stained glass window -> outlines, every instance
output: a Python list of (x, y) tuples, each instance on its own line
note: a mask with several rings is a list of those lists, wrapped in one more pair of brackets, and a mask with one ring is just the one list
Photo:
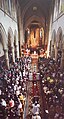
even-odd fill
[(11, 0), (8, 0), (8, 11), (11, 15)]
[(64, 12), (64, 0), (61, 0), (61, 11)]
[(2, 6), (2, 0), (0, 0), (0, 9)]
[(0, 8), (4, 8), (4, 0), (0, 0)]
[(5, 11), (8, 12), (8, 0), (5, 0)]

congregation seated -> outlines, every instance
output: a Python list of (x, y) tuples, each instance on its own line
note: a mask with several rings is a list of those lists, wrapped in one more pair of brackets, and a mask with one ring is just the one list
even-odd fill
[(59, 63), (54, 60), (49, 58), (50, 59), (41, 59), (41, 63), (39, 60), (40, 77), (42, 84), (42, 95), (44, 98), (43, 97), (44, 103), (44, 114), (45, 112), (44, 116), (45, 115), (44, 117), (47, 119), (64, 119), (64, 102), (63, 104), (64, 100), (64, 87), (63, 89), (64, 85), (64, 71), (62, 70), (61, 69), (58, 64)]
[[(28, 81), (28, 76), (27, 74), (29, 72), (28, 65), (29, 62), (28, 62), (27, 58), (23, 57), (22, 58), (16, 59), (16, 62), (11, 64), (10, 65), (10, 69), (5, 69), (3, 72), (3, 76), (1, 76), (0, 81), (1, 79), (0, 84), (1, 82), (0, 89), (0, 118), (3, 119), (7, 119), (5, 118), (12, 119), (10, 118), (14, 119), (18, 119), (16, 118), (20, 119), (20, 117), (23, 119), (24, 108), (25, 104), (26, 96), (26, 81), (27, 79)], [(25, 72), (25, 77), (23, 76), (23, 72)], [(26, 79), (24, 78), (26, 77)], [(27, 73), (26, 72), (27, 70)]]

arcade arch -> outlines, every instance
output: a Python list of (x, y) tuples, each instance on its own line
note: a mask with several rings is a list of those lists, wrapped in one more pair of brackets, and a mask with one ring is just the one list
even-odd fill
[(14, 37), (13, 32), (11, 28), (11, 26), (8, 30), (8, 46), (9, 58), (11, 64), (12, 61), (15, 62), (15, 58), (14, 47)]
[(9, 60), (8, 53), (7, 40), (7, 36), (4, 28), (2, 24), (0, 22), (0, 36), (2, 49), (3, 52), (6, 60), (7, 67), (9, 68)]

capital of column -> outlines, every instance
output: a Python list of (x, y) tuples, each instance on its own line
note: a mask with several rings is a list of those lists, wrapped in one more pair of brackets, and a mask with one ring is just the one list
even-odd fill
[(8, 49), (4, 49), (5, 54), (7, 51), (8, 53)]
[(11, 45), (11, 49), (14, 49), (13, 45), (12, 47)]
[(6, 64), (9, 70), (9, 60), (8, 53), (8, 49), (4, 49), (4, 52), (6, 60)]

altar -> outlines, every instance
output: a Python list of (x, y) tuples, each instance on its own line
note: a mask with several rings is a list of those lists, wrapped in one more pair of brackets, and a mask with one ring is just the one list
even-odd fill
[(38, 55), (35, 50), (34, 53), (31, 54), (31, 57), (34, 59), (38, 59)]

